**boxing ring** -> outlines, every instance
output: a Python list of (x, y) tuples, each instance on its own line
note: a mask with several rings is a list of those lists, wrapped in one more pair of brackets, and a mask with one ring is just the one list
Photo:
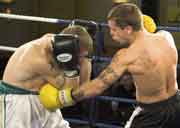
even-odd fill
[[(4, 18), (16, 20), (23, 20), (35, 22), (42, 22), (56, 24), (63, 25), (74, 24), (78, 24), (89, 28), (93, 28), (93, 30), (95, 30), (94, 38), (96, 49), (93, 56), (92, 57), (93, 63), (100, 62), (108, 62), (108, 64), (111, 60), (111, 58), (109, 57), (102, 57), (101, 55), (103, 51), (104, 47), (104, 32), (103, 28), (106, 28), (108, 24), (104, 23), (100, 23), (93, 21), (89, 21), (80, 19), (70, 20), (66, 20), (50, 18), (39, 17), (31, 16), (18, 15), (12, 14), (8, 14), (0, 13), (0, 18)], [(90, 120), (81, 120), (73, 118), (67, 118), (67, 119), (70, 123), (79, 124), (84, 124), (88, 125), (92, 127), (109, 128), (118, 128), (123, 126), (119, 126), (111, 124), (104, 123), (96, 121), (96, 117), (95, 117), (97, 112), (95, 108), (95, 106), (96, 102), (103, 101), (109, 101), (107, 102), (115, 101), (115, 102), (131, 104), (135, 105), (136, 103), (137, 102), (133, 99), (117, 97), (103, 96), (97, 96), (96, 98), (92, 99), (90, 111), (90, 114), (88, 118)], [(162, 26), (158, 26), (157, 29), (160, 30), (165, 30), (173, 32), (180, 32), (180, 27), (174, 27)], [(13, 52), (17, 49), (14, 47), (9, 47), (0, 45), (0, 50)], [(94, 74), (93, 72), (94, 77), (97, 76), (97, 73), (94, 67), (93, 68)], [(180, 68), (179, 64), (178, 67), (179, 68)]]

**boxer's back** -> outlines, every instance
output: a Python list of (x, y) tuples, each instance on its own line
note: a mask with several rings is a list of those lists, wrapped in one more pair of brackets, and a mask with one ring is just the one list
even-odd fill
[(175, 48), (174, 42), (170, 42), (161, 36), (157, 34), (158, 35), (153, 35), (145, 37), (145, 39), (140, 40), (140, 44), (135, 44), (140, 48), (138, 52), (137, 53), (139, 54), (137, 59), (134, 64), (132, 64), (129, 68), (129, 69), (133, 75), (136, 85), (137, 95), (137, 99), (138, 101), (147, 103), (156, 102), (161, 100), (166, 99), (171, 96), (174, 95), (177, 90), (176, 73), (177, 56), (177, 52)]
[(17, 50), (10, 58), (5, 69), (5, 71), (3, 77), (3, 81), (4, 81), (10, 84), (24, 88), (33, 90), (37, 91), (40, 87), (45, 82), (38, 73), (39, 70), (36, 69), (41, 68), (42, 68), (42, 66), (48, 63), (48, 57), (45, 44), (36, 42), (29, 42), (31, 43), (27, 43), (18, 48)]

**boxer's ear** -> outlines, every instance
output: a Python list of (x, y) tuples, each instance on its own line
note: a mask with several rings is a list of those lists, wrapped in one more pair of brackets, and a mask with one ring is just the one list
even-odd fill
[(123, 29), (128, 33), (126, 34), (131, 34), (133, 32), (133, 28), (131, 26), (127, 26)]

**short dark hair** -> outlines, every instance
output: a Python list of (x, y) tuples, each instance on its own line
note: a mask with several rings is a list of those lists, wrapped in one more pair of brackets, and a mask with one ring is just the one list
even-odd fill
[(136, 31), (140, 30), (142, 27), (143, 22), (142, 24), (143, 19), (142, 17), (142, 13), (138, 7), (134, 4), (130, 3), (123, 3), (119, 4), (113, 7), (108, 14), (107, 19), (108, 20), (114, 20), (119, 27), (123, 29), (124, 28), (127, 26), (132, 26), (133, 30)]

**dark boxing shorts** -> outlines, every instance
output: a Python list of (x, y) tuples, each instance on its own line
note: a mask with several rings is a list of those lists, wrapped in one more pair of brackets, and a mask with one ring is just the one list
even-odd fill
[(180, 128), (180, 91), (178, 91), (175, 95), (166, 100), (150, 104), (148, 104), (138, 103), (138, 107), (134, 111), (130, 119), (127, 123), (125, 127), (126, 128)]

